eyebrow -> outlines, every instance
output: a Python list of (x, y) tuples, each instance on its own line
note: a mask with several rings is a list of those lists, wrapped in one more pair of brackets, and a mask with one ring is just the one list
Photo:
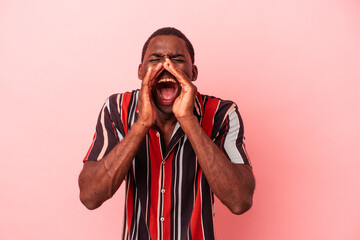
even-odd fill
[(162, 57), (162, 55), (157, 53), (152, 53), (151, 56), (158, 57)]
[(180, 54), (176, 54), (169, 57), (171, 58), (184, 57), (186, 57), (184, 55)]
[[(172, 58), (182, 57), (186, 57), (184, 55), (180, 54), (176, 54), (169, 56), (170, 60)], [(159, 58), (164, 56), (164, 55), (156, 53), (152, 53), (151, 56), (158, 57)]]

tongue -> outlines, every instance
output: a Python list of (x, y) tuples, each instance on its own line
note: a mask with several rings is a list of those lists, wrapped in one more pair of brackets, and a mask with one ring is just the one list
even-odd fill
[(176, 94), (175, 89), (176, 88), (161, 88), (160, 90), (161, 98), (165, 100), (170, 100), (175, 97)]

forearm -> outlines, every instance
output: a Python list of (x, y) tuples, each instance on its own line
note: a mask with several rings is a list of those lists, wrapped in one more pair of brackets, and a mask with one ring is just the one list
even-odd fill
[(150, 128), (146, 127), (142, 124), (136, 122), (128, 133), (121, 142), (116, 145), (104, 158), (98, 161), (89, 161), (85, 163), (79, 177), (80, 197), (82, 203), (89, 209), (94, 209), (100, 206), (103, 202), (112, 197), (120, 186), (131, 166), (133, 160), (138, 150), (141, 143)]
[(254, 178), (250, 167), (242, 165), (235, 164), (228, 160), (226, 156), (206, 134), (203, 130), (195, 116), (190, 118), (180, 119), (179, 122), (181, 126), (188, 138), (195, 152), (201, 167), (212, 190), (219, 199), (234, 213), (241, 214), (250, 208), (252, 203), (252, 197), (255, 183), (254, 182)]

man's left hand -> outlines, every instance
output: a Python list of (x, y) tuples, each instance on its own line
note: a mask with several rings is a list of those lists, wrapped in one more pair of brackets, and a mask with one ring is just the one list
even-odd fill
[(174, 114), (178, 121), (181, 119), (193, 116), (194, 102), (197, 91), (196, 87), (185, 74), (185, 73), (178, 69), (170, 59), (166, 58), (163, 65), (165, 69), (175, 76), (181, 87), (181, 91), (179, 95), (175, 100), (173, 104), (172, 110)]

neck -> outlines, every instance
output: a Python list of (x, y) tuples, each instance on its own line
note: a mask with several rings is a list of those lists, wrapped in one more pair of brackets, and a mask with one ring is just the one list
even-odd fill
[(157, 109), (157, 116), (155, 122), (157, 126), (161, 128), (161, 127), (168, 126), (174, 126), (176, 124), (177, 120), (172, 112), (170, 113), (165, 113)]

